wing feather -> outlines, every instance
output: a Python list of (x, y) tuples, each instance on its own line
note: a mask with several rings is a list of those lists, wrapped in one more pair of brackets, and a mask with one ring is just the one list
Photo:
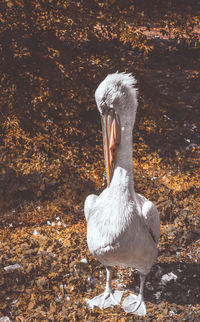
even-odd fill
[(158, 243), (160, 235), (160, 219), (157, 208), (156, 207), (153, 203), (141, 195), (137, 194), (138, 199), (141, 209), (141, 216), (143, 217), (144, 221), (147, 226), (150, 233), (155, 242)]
[(94, 206), (98, 197), (97, 195), (92, 194), (88, 196), (85, 201), (84, 206), (84, 212), (87, 223), (88, 221), (92, 211), (94, 208)]

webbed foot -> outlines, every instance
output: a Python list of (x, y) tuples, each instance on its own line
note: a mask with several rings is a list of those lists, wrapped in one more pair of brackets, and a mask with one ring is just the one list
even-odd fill
[(123, 301), (122, 308), (123, 308), (125, 312), (129, 313), (133, 313), (141, 316), (145, 316), (146, 314), (146, 306), (142, 295), (140, 293), (137, 297), (135, 294), (131, 294)]
[(115, 305), (119, 305), (123, 294), (123, 292), (118, 290), (113, 292), (111, 291), (106, 291), (90, 300), (86, 298), (86, 302), (91, 309), (93, 309), (94, 306), (96, 306), (102, 309), (103, 308), (105, 309), (111, 307)]

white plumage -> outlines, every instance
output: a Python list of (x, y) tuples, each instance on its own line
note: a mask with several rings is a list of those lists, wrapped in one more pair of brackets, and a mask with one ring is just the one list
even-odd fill
[(103, 307), (119, 304), (120, 297), (116, 295), (112, 292), (111, 283), (111, 275), (110, 266), (117, 266), (131, 267), (137, 269), (140, 274), (140, 291), (138, 296), (131, 294), (124, 302), (122, 306), (125, 311), (145, 315), (146, 309), (143, 299), (143, 288), (146, 274), (148, 274), (157, 256), (157, 245), (160, 234), (160, 222), (158, 212), (154, 204), (141, 195), (136, 193), (134, 189), (132, 151), (132, 132), (134, 124), (137, 107), (137, 91), (134, 86), (136, 83), (135, 79), (131, 74), (121, 73), (116, 73), (107, 76), (105, 80), (98, 87), (95, 94), (96, 101), (102, 120), (105, 158), (108, 186), (99, 196), (93, 195), (89, 195), (86, 199), (84, 207), (85, 216), (87, 221), (87, 241), (90, 252), (107, 268), (107, 279), (105, 292), (101, 295), (88, 302), (91, 307), (95, 305)]

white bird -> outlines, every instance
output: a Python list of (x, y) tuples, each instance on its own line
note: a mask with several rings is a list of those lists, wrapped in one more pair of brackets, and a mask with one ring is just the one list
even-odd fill
[(137, 89), (135, 88), (136, 80), (131, 74), (123, 73), (115, 73), (107, 76), (104, 80), (98, 87), (95, 93), (95, 97), (98, 109), (101, 117), (103, 132), (104, 151), (107, 179), (107, 187), (99, 196), (91, 194), (85, 199), (84, 210), (87, 223), (87, 241), (89, 250), (101, 263), (105, 265), (107, 272), (106, 287), (104, 293), (88, 301), (89, 307), (97, 306), (106, 308), (110, 305), (115, 305), (119, 304), (122, 295), (112, 291), (111, 282), (111, 266), (119, 266), (135, 268), (140, 272), (140, 288), (138, 296), (132, 294), (125, 299), (122, 306), (126, 312), (136, 313), (140, 315), (146, 315), (146, 308), (143, 297), (143, 293), (145, 278), (149, 272), (157, 256), (157, 245), (160, 234), (160, 221), (157, 209), (153, 203), (141, 195), (135, 192), (133, 174), (132, 147), (132, 134), (138, 104), (137, 99)]

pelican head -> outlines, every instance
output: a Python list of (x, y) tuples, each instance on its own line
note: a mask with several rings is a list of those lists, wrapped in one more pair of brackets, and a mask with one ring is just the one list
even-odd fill
[(120, 143), (121, 135), (121, 129), (126, 127), (132, 129), (135, 121), (135, 117), (137, 108), (137, 89), (133, 87), (136, 83), (136, 81), (132, 74), (122, 73), (116, 73), (108, 75), (100, 84), (97, 89), (95, 93), (95, 98), (101, 117), (103, 133), (104, 151), (105, 160), (106, 166), (107, 178), (108, 186), (110, 183), (113, 175), (115, 162), (117, 154), (117, 148)]

